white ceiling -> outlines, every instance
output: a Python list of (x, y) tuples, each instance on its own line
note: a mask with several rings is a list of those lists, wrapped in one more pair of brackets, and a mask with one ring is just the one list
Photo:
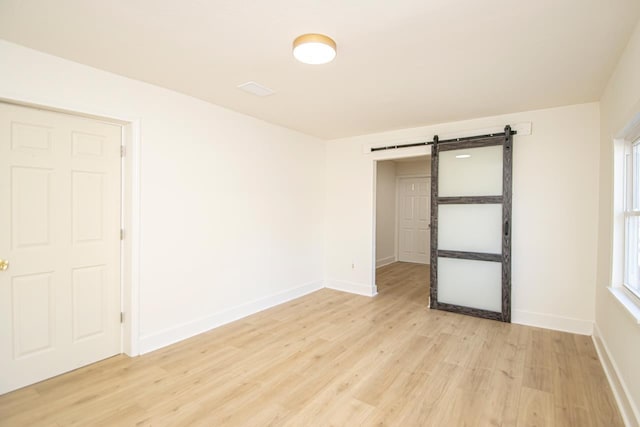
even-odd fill
[[(639, 16), (640, 1), (632, 0), (167, 0), (0, 0), (0, 38), (105, 70), (182, 92), (265, 120), (323, 138), (335, 138), (498, 114), (598, 100)], [(325, 33), (336, 40), (339, 54), (333, 63), (316, 67), (297, 63), (290, 54), (293, 38), (307, 32)], [(274, 95), (262, 98), (243, 92), (235, 86), (252, 80), (277, 91)]]

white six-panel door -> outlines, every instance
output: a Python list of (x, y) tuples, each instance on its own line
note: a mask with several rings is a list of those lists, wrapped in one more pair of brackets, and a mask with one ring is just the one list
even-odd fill
[(120, 161), (121, 127), (75, 116), (0, 103), (0, 258), (9, 262), (9, 268), (0, 272), (0, 394), (120, 353)]
[(400, 178), (399, 182), (398, 201), (398, 257), (399, 261), (428, 264), (430, 253), (430, 178)]

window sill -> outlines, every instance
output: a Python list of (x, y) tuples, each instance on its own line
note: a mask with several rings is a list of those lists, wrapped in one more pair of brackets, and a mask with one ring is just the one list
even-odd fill
[(640, 305), (637, 300), (637, 299), (628, 294), (624, 288), (620, 287), (607, 287), (611, 293), (615, 298), (626, 310), (632, 317), (635, 320), (636, 324), (640, 325)]

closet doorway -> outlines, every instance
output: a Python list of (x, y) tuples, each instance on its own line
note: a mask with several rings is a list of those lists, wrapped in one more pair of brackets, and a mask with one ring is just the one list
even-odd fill
[(379, 294), (407, 297), (411, 300), (428, 298), (429, 291), (428, 279), (429, 275), (430, 225), (430, 156), (422, 155), (403, 159), (383, 160), (376, 162), (376, 246), (375, 250), (376, 270), (376, 286)]
[(376, 248), (375, 252), (376, 268), (399, 261), (423, 264), (429, 264), (430, 254), (430, 176), (431, 158), (427, 155), (406, 158), (378, 161), (376, 167)]

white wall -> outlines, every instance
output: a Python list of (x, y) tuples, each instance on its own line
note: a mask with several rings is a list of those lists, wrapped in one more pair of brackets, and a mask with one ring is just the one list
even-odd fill
[(141, 171), (140, 320), (141, 350), (146, 351), (186, 337), (256, 309), (262, 308), (323, 286), (323, 233), (324, 143), (320, 140), (240, 114), (164, 89), (104, 72), (5, 42), (0, 40), (0, 97), (33, 101), (42, 104), (141, 120)]
[[(373, 231), (373, 160), (383, 158), (385, 152), (364, 154), (363, 144), (430, 139), (435, 133), (442, 135), (504, 126), (509, 123), (532, 122), (533, 130), (531, 136), (516, 136), (514, 148), (512, 303), (514, 322), (590, 334), (594, 318), (597, 209), (598, 203), (599, 108), (597, 102), (559, 108), (526, 112), (330, 141), (327, 145), (326, 172), (326, 284), (334, 288), (371, 294), (374, 271), (372, 263)], [(394, 156), (410, 156), (430, 153), (426, 147), (395, 150)]]
[(619, 257), (613, 258), (612, 234), (613, 172), (613, 139), (640, 110), (640, 24), (638, 24), (608, 84), (601, 100), (601, 117), (600, 166), (598, 248), (596, 308), (596, 343), (600, 345), (604, 360), (619, 400), (620, 406), (629, 421), (629, 425), (640, 425), (640, 326), (606, 288), (621, 284), (612, 282), (612, 274), (613, 262), (618, 263), (622, 261)]
[(377, 162), (376, 192), (376, 267), (378, 267), (392, 263), (396, 260), (395, 248), (396, 232), (396, 164), (392, 161)]
[(411, 161), (400, 161), (396, 162), (396, 176), (421, 175), (430, 176), (431, 164), (431, 158), (429, 157), (428, 159)]

